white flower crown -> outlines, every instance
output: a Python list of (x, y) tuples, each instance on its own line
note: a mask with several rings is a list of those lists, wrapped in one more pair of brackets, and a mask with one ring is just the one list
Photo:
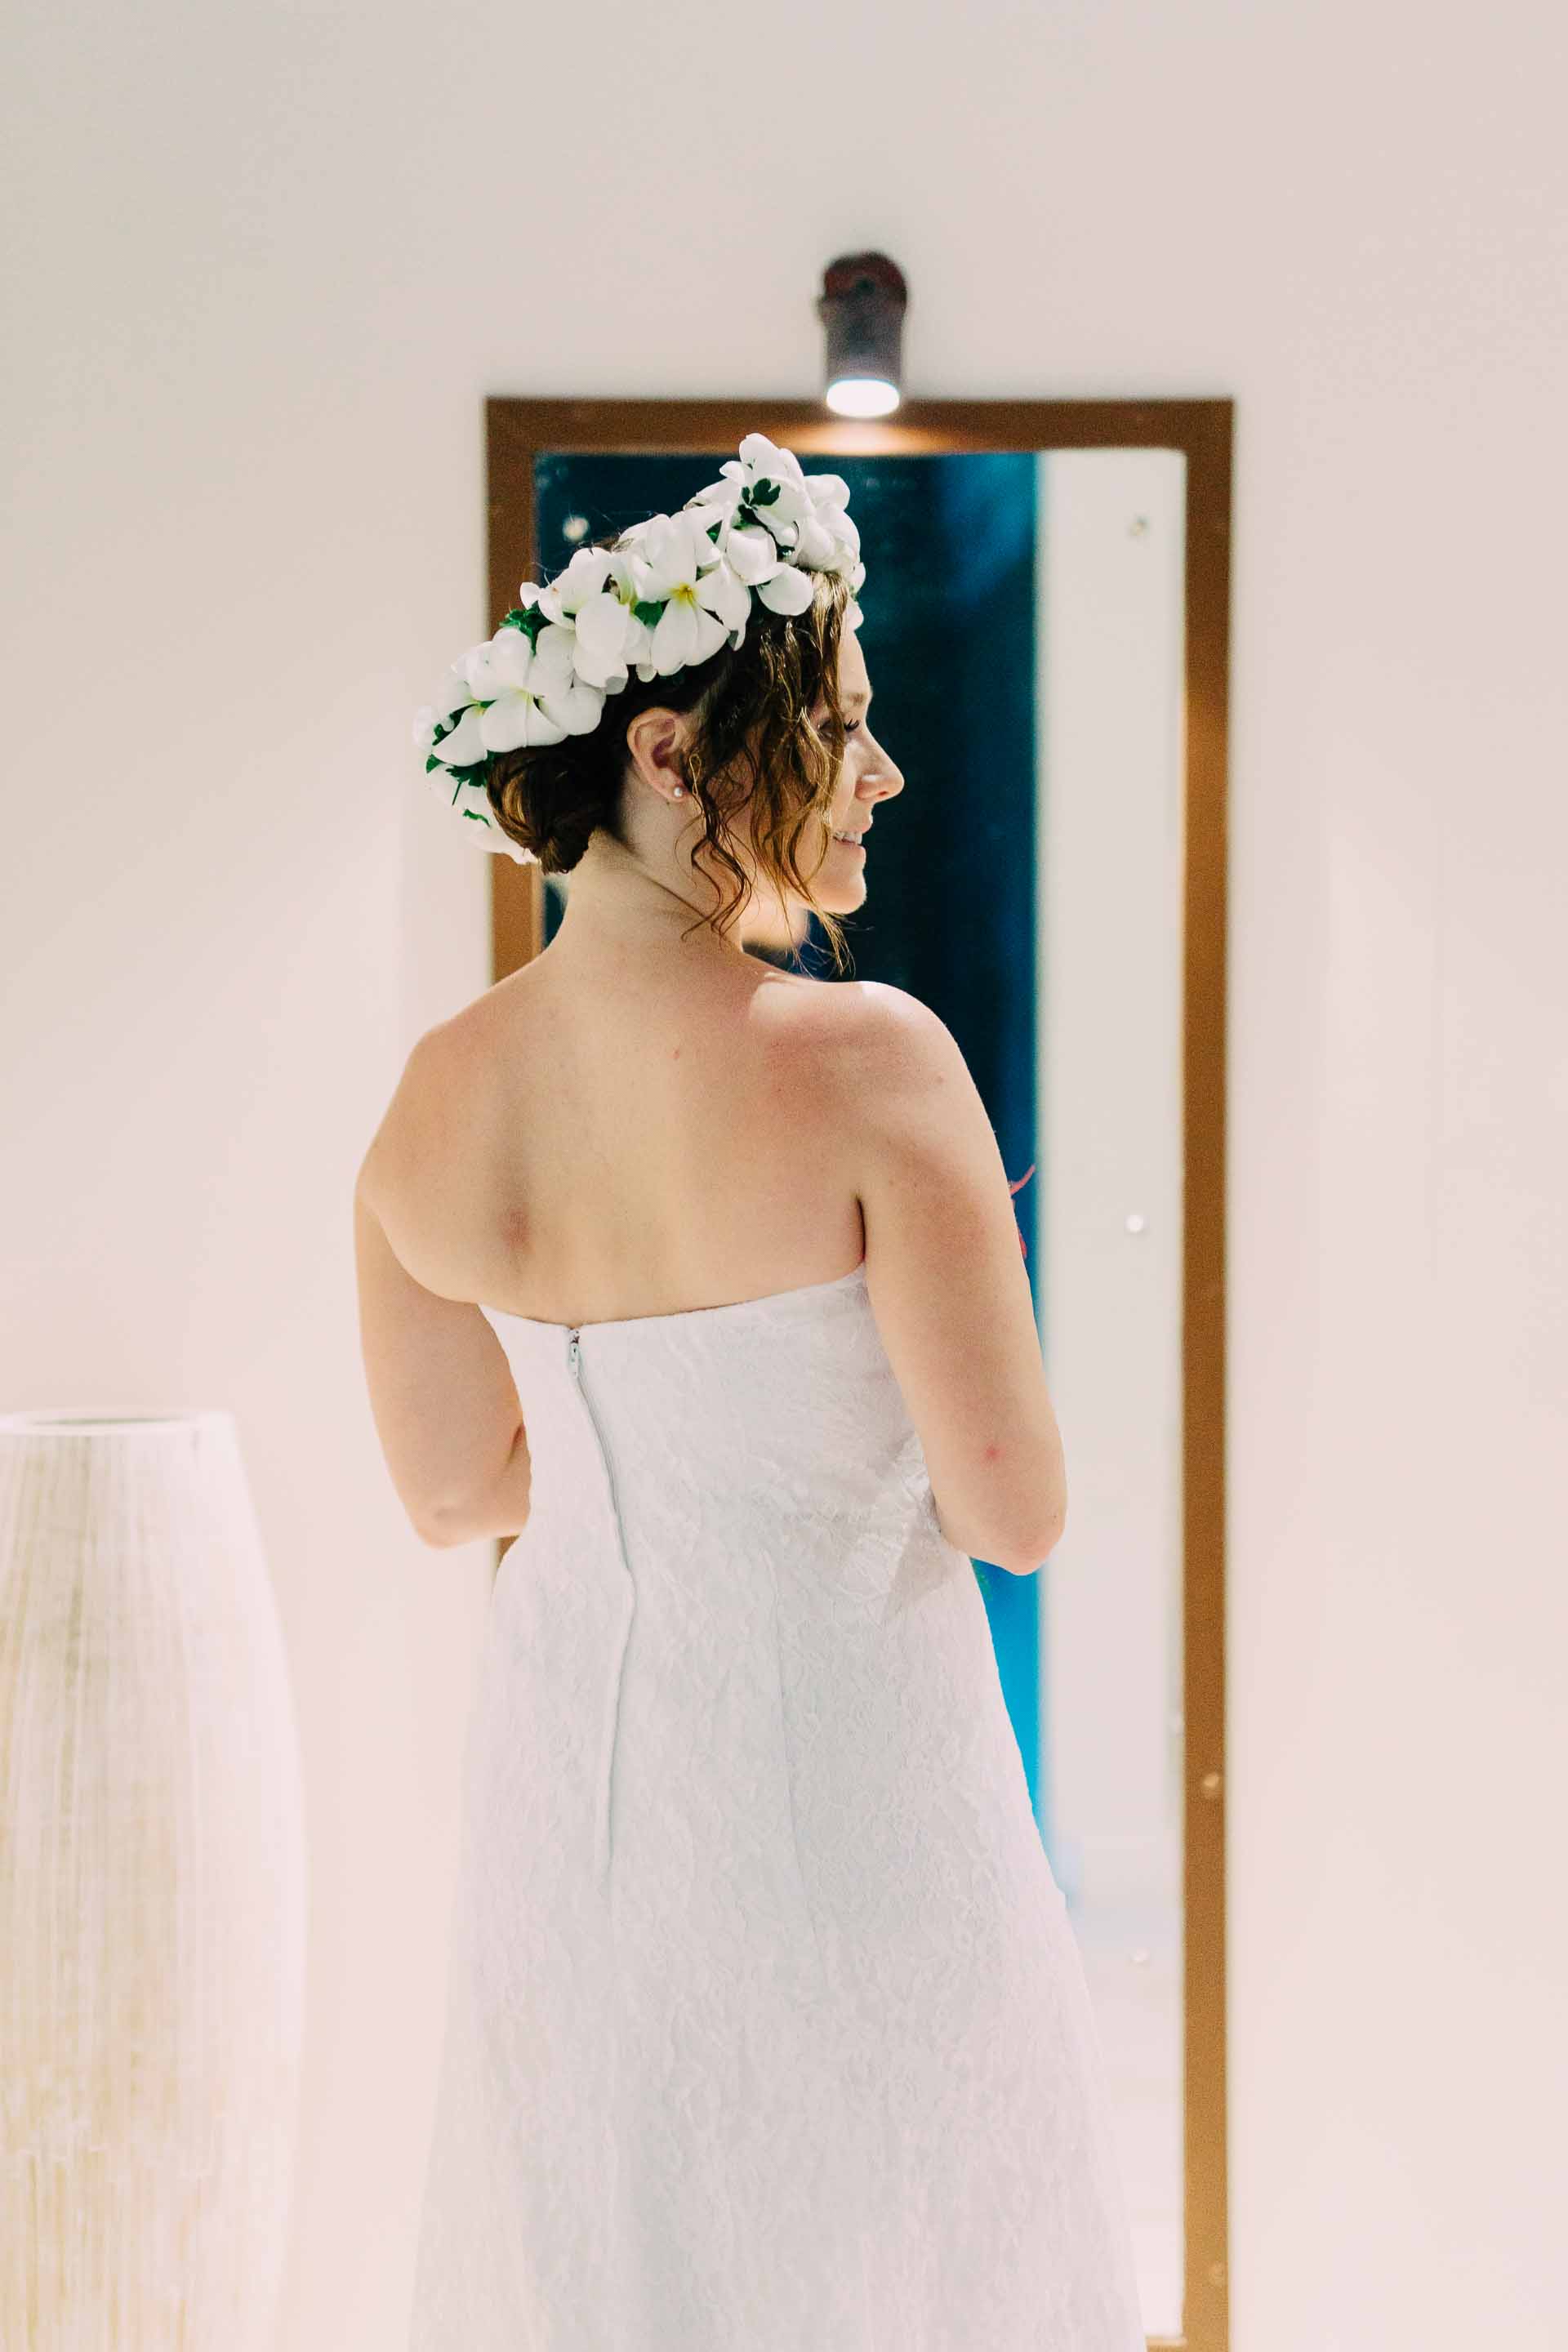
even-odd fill
[[(770, 612), (795, 616), (810, 607), (812, 572), (839, 573), (858, 591), (865, 579), (858, 530), (847, 513), (848, 485), (837, 474), (805, 475), (794, 454), (752, 432), (721, 467), (722, 479), (701, 489), (677, 515), (657, 514), (623, 530), (613, 549), (581, 548), (550, 585), (523, 583), (519, 603), (490, 639), (472, 648), (447, 672), (433, 702), (416, 714), (413, 736), (440, 799), (476, 845), (524, 863), (538, 860), (498, 824), (485, 786), (496, 756), (521, 748), (553, 744), (598, 726), (607, 698), (624, 689), (634, 667), (641, 682), (669, 675), (742, 643), (754, 593)], [(846, 619), (856, 629), (864, 616), (852, 593)]]

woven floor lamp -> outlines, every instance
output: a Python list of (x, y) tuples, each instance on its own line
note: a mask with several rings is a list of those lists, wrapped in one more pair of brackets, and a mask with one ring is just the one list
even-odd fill
[(273, 2352), (297, 2131), (305, 1905), (300, 1755), (283, 1644), (232, 1416), (218, 1409), (134, 1417), (58, 1411), (0, 1415), (0, 2346), (45, 2352)]

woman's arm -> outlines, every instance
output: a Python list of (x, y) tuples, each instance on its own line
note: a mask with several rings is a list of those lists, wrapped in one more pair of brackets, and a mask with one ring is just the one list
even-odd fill
[(1033, 1573), (1059, 1539), (1066, 1521), (1067, 1486), (1061, 1439), (1046, 1381), (1035, 1310), (1010, 1190), (991, 1122), (960, 1050), (941, 1018), (905, 991), (870, 982), (841, 984), (850, 1034), (839, 1066), (866, 1234), (868, 1288), (885, 1348), (921, 1439), (942, 1528), (958, 1548), (1018, 1574)]
[(373, 1413), (392, 1481), (413, 1526), (426, 1543), (441, 1548), (521, 1530), (527, 1517), (531, 1464), (516, 1386), (503, 1348), (479, 1306), (437, 1296), (420, 1284), (399, 1261), (390, 1243), (378, 1202), (395, 1174), (397, 1123), (390, 1111), (358, 1174), (353, 1213), (362, 1348)]

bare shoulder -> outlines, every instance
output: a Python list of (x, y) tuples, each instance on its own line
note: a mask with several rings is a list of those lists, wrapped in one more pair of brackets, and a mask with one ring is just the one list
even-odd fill
[(876, 1058), (893, 1059), (931, 1053), (938, 1041), (950, 1037), (939, 1016), (913, 994), (890, 983), (869, 980), (824, 981), (791, 974), (769, 976), (785, 984), (768, 992), (781, 1027), (790, 1029), (802, 1043)]
[(465, 1079), (479, 1068), (486, 1048), (482, 1025), (472, 1017), (478, 1007), (472, 1005), (424, 1031), (408, 1051), (395, 1086), (365, 1152), (360, 1170), (359, 1189), (371, 1198), (388, 1190), (416, 1160), (426, 1144), (437, 1140), (449, 1127), (456, 1108), (460, 1105)]
[(821, 992), (827, 1001), (819, 1012), (820, 1036), (844, 1104), (868, 1117), (902, 1106), (946, 1101), (954, 1087), (967, 1093), (972, 1084), (961, 1049), (945, 1023), (929, 1005), (904, 989), (880, 981), (853, 981), (826, 986)]
[(799, 1120), (813, 1120), (824, 1140), (832, 1137), (835, 1160), (865, 1202), (877, 1181), (947, 1181), (958, 1160), (983, 1183), (999, 1181), (1007, 1197), (992, 1124), (958, 1043), (940, 1015), (910, 992), (883, 982), (806, 982), (795, 993), (779, 996), (772, 1065), (775, 1089), (788, 1095)]
[(846, 984), (841, 992), (849, 1001), (849, 1014), (867, 1055), (893, 1072), (918, 1076), (931, 1075), (961, 1055), (950, 1030), (932, 1008), (910, 992), (886, 982), (860, 981)]
[(493, 1066), (498, 1053), (516, 1052), (548, 1013), (550, 976), (542, 971), (542, 957), (535, 957), (427, 1029), (416, 1040), (405, 1065), (400, 1089), (410, 1102), (421, 1102), (433, 1094), (447, 1094), (468, 1076), (478, 1080)]

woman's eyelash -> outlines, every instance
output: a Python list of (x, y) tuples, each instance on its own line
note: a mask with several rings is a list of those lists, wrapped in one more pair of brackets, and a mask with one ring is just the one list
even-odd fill
[(852, 734), (858, 730), (863, 722), (858, 719), (850, 722), (846, 722), (846, 734)]

